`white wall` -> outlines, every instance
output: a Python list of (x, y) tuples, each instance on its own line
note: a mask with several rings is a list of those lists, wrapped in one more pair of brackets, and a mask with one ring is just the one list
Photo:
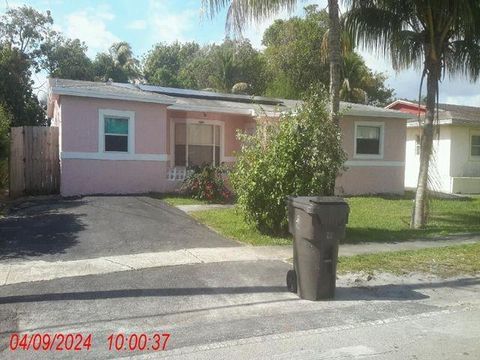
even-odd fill
[(476, 134), (480, 135), (480, 128), (463, 127), (459, 126), (451, 127), (452, 138), (451, 167), (451, 177), (480, 177), (480, 158), (471, 157), (470, 139), (472, 134)]
[[(442, 126), (439, 135), (436, 133), (434, 137), (432, 160), (430, 164), (429, 176), (430, 182), (430, 188), (435, 191), (451, 192), (450, 165), (450, 161), (451, 139), (450, 141), (451, 132), (449, 127)], [(406, 154), (405, 179), (405, 187), (410, 188), (416, 188), (418, 179), (418, 173), (420, 161), (419, 156), (415, 152), (416, 135), (420, 135), (420, 128), (407, 128)]]
[(416, 135), (420, 134), (420, 128), (407, 128), (406, 135), (406, 147), (405, 170), (405, 188), (415, 188), (417, 185), (419, 165), (419, 156), (415, 154), (415, 143)]

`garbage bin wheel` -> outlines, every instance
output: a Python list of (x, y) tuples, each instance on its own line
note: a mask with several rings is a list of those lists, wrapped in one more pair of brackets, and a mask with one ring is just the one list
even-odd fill
[(288, 290), (293, 293), (297, 293), (297, 280), (296, 271), (294, 270), (289, 270), (287, 273), (286, 279), (287, 285)]

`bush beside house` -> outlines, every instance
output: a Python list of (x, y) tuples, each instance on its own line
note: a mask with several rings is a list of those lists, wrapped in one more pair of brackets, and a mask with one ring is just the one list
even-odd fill
[(290, 195), (331, 195), (333, 184), (346, 159), (346, 155), (343, 149), (339, 127), (329, 119), (325, 93), (311, 93), (300, 108), (294, 113), (284, 115), (277, 121), (268, 121), (258, 122), (256, 134), (238, 134), (243, 146), (237, 157), (237, 162), (231, 175), (231, 181), (238, 200), (238, 205), (244, 212), (247, 221), (254, 223), (261, 232), (273, 234), (283, 234), (287, 232), (288, 226), (285, 199)]

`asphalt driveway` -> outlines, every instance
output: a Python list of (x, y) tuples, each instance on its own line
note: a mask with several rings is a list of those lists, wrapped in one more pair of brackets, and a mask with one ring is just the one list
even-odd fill
[(32, 201), (20, 204), (6, 218), (0, 219), (0, 261), (7, 262), (31, 259), (49, 261), (70, 260), (83, 259), (104, 256), (166, 251), (198, 247), (216, 247), (239, 246), (239, 243), (226, 239), (198, 223), (189, 216), (157, 199), (146, 196), (93, 196), (74, 199), (55, 199)]

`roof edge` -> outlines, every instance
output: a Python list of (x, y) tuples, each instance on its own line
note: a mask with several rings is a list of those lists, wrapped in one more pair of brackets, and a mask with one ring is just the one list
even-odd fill
[(398, 99), (389, 104), (385, 106), (386, 109), (390, 109), (396, 105), (399, 104), (401, 104), (416, 107), (418, 107), (423, 110), (427, 108), (423, 105), (409, 101)]
[(57, 95), (72, 96), (85, 97), (105, 99), (118, 100), (132, 101), (170, 105), (174, 104), (177, 100), (156, 99), (148, 98), (141, 95), (115, 94), (110, 94), (97, 91), (86, 91), (81, 89), (77, 89), (67, 88), (59, 86), (51, 86), (51, 94)]
[(387, 118), (408, 119), (412, 118), (411, 114), (407, 114), (399, 111), (394, 111), (392, 110), (387, 112), (387, 111), (365, 110), (345, 109), (341, 115), (342, 116), (359, 116), (366, 117), (364, 116), (372, 117)]

